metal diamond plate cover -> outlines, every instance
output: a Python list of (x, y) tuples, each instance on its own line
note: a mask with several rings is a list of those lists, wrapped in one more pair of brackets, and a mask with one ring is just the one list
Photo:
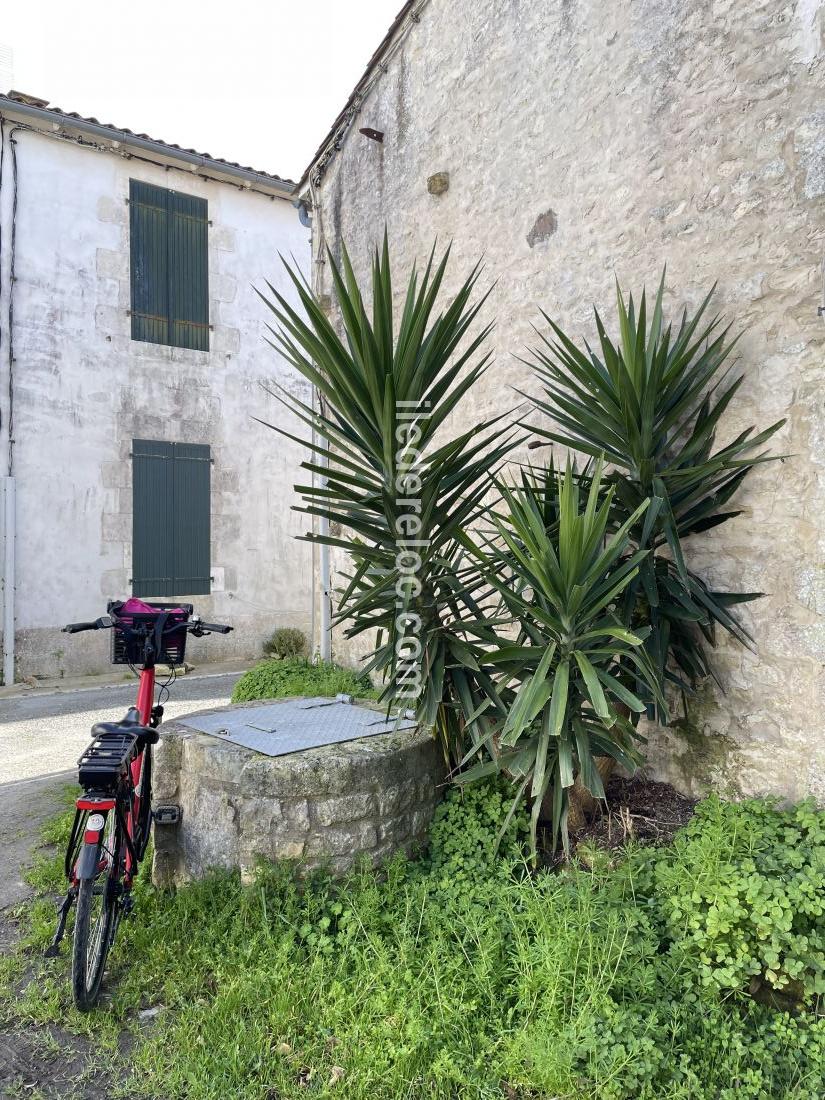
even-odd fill
[(236, 711), (187, 717), (181, 724), (269, 756), (279, 756), (321, 746), (414, 728), (416, 723), (408, 718), (386, 719), (382, 713), (349, 703), (325, 698), (305, 698), (297, 700), (269, 703)]

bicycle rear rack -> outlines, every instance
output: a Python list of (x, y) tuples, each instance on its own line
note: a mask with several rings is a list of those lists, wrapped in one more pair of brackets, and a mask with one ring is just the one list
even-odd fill
[(138, 734), (129, 732), (118, 734), (109, 734), (91, 743), (78, 761), (80, 785), (86, 790), (105, 792), (115, 791), (120, 784), (127, 776), (128, 765), (135, 758), (138, 739)]

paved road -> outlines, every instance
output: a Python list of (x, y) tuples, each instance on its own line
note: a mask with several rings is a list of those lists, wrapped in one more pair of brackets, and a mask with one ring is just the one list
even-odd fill
[[(22, 880), (22, 868), (29, 860), (40, 822), (54, 812), (61, 787), (73, 780), (77, 758), (89, 742), (90, 727), (95, 721), (119, 719), (135, 698), (135, 682), (0, 700), (0, 911), (20, 900), (26, 893)], [(165, 719), (225, 704), (240, 673), (212, 675), (190, 675), (177, 680), (165, 705)]]
[[(0, 700), (0, 792), (7, 783), (41, 777), (71, 769), (88, 742), (91, 725), (96, 721), (117, 720), (135, 700), (135, 681), (120, 684)], [(227, 703), (238, 674), (207, 675), (181, 676), (171, 688), (170, 697), (164, 705), (166, 718)]]

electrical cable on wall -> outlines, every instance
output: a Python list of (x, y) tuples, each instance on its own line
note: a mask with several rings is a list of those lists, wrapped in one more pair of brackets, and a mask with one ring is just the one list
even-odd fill
[(364, 87), (353, 94), (353, 102), (347, 110), (341, 125), (331, 137), (326, 146), (317, 157), (308, 175), (310, 184), (320, 184), (328, 164), (339, 149), (346, 133), (359, 113), (363, 104), (376, 84), (386, 72), (389, 64), (406, 40), (413, 26), (420, 22), (421, 14), (430, 0), (422, 0), (419, 4), (411, 10), (404, 25), (400, 27), (394, 41), (387, 49), (386, 53), (376, 65), (372, 77)]
[[(11, 208), (7, 318), (5, 328), (7, 334), (8, 388), (8, 404), (4, 428), (8, 434), (7, 476), (3, 477), (3, 517), (2, 580), (3, 605), (2, 616), (2, 665), (3, 683), (8, 686), (15, 681), (15, 534), (16, 496), (14, 472), (14, 323), (13, 308), (14, 298), (18, 178), (15, 135), (18, 128), (13, 124), (8, 133), (9, 153), (12, 169), (12, 197)], [(5, 197), (4, 183), (6, 138), (4, 125), (0, 125), (0, 221), (5, 217), (4, 201)], [(0, 269), (4, 254), (0, 251)], [(0, 116), (0, 124), (5, 121)]]
[(14, 299), (16, 240), (16, 220), (18, 201), (18, 172), (15, 133), (24, 128), (13, 123), (6, 137), (5, 130), (5, 119), (0, 115), (0, 299), (2, 299), (2, 236), (3, 210), (2, 203), (5, 169), (6, 145), (8, 141), (11, 163), (11, 176), (12, 196), (9, 232), (8, 299), (5, 325), (0, 325), (0, 348), (5, 331), (7, 349), (5, 358), (8, 374), (6, 416), (4, 425), (0, 409), (0, 428), (5, 427), (8, 439), (5, 473), (11, 478), (14, 474)]
[(273, 607), (262, 605), (239, 596), (235, 592), (228, 591), (226, 595), (228, 599), (239, 602), (249, 607), (277, 615), (281, 615), (285, 614), (294, 616), (298, 619), (303, 613), (298, 609), (285, 609), (282, 607)]

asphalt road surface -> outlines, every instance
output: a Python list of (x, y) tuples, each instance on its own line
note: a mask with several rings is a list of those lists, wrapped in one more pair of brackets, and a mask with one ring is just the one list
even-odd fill
[[(133, 682), (0, 700), (0, 911), (18, 902), (27, 893), (22, 878), (24, 865), (28, 863), (42, 821), (56, 810), (60, 791), (76, 774), (76, 760), (90, 740), (90, 728), (94, 722), (119, 719), (134, 701), (137, 683)], [(226, 704), (240, 673), (188, 675), (177, 679), (165, 704), (165, 719)]]

